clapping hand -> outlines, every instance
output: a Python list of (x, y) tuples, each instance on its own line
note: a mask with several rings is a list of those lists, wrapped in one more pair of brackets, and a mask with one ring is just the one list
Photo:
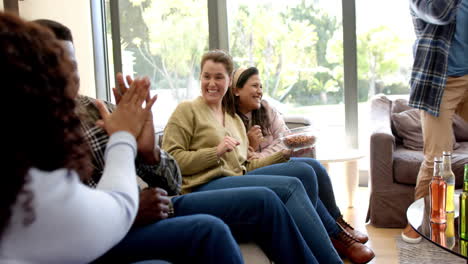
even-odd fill
[[(110, 114), (102, 101), (97, 101), (96, 103), (102, 118), (101, 120), (97, 121), (97, 125), (105, 129), (108, 134), (111, 135), (118, 131), (126, 131), (132, 134), (136, 138), (138, 138), (147, 119), (149, 114), (151, 113), (151, 108), (156, 100), (157, 97), (149, 98), (149, 92), (150, 82), (147, 78), (135, 79), (128, 90), (120, 99), (120, 101), (115, 111), (111, 114)], [(147, 105), (143, 108), (142, 105), (145, 100)]]
[[(155, 149), (155, 151), (159, 151), (158, 147), (155, 148), (155, 135), (153, 121), (153, 116), (151, 111), (147, 118), (140, 134), (137, 139), (137, 145), (138, 151), (147, 164), (153, 164), (158, 163), (159, 155), (155, 155), (152, 151)], [(113, 88), (113, 92), (117, 105), (120, 103), (122, 97), (129, 89), (125, 83), (122, 73), (117, 73), (117, 82), (119, 89)], [(127, 75), (126, 80), (129, 86), (133, 83), (133, 79)], [(148, 96), (146, 99), (146, 104), (150, 100), (150, 96), (148, 92)]]

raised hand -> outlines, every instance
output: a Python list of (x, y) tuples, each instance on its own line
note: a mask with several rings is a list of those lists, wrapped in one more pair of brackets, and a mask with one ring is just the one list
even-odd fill
[[(159, 160), (159, 155), (155, 154), (153, 151), (155, 147), (155, 135), (152, 112), (150, 112), (147, 118), (140, 134), (137, 139), (137, 145), (138, 151), (146, 163), (151, 164), (156, 164)], [(113, 93), (118, 106), (122, 96), (128, 91), (128, 87), (125, 83), (123, 75), (119, 72), (117, 75), (117, 83), (119, 89), (113, 88)], [(127, 75), (126, 80), (129, 86), (134, 82), (131, 76)], [(151, 99), (149, 93), (146, 99), (146, 104)], [(159, 149), (156, 145), (156, 150), (154, 151), (159, 151)], [(157, 97), (157, 95), (154, 96)]]
[(225, 136), (221, 143), (217, 146), (217, 156), (220, 157), (225, 153), (227, 152), (231, 152), (236, 147), (240, 144), (237, 140), (231, 137), (227, 136)]
[[(100, 112), (102, 119), (97, 122), (97, 124), (105, 129), (109, 135), (121, 130), (130, 132), (136, 139), (139, 135), (148, 117), (151, 112), (151, 108), (156, 100), (156, 97), (148, 98), (150, 83), (146, 77), (142, 79), (138, 79), (133, 82), (131, 86), (121, 98), (116, 110), (111, 115), (107, 110), (103, 103), (101, 101), (97, 101), (97, 106)], [(147, 101), (146, 105), (143, 109), (142, 105), (144, 101)]]
[(249, 141), (249, 146), (253, 148), (255, 150), (257, 150), (260, 144), (263, 140), (264, 139), (263, 136), (261, 129), (261, 127), (257, 125), (255, 125), (251, 127), (247, 133), (247, 134)]

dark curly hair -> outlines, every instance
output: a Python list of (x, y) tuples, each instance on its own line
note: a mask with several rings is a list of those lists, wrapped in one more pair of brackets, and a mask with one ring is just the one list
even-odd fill
[[(247, 131), (250, 129), (249, 124), (249, 120), (244, 114), (239, 111), (239, 107), (240, 101), (239, 97), (234, 95), (234, 91), (233, 87), (240, 89), (244, 88), (243, 87), (251, 77), (255, 75), (259, 75), (259, 70), (255, 67), (249, 67), (242, 72), (239, 76), (236, 82), (232, 84), (227, 93), (231, 99), (229, 100), (230, 104), (228, 104), (228, 112), (234, 112), (238, 114), (241, 118)], [(250, 125), (260, 125), (263, 136), (271, 135), (270, 120), (267, 111), (264, 105), (265, 101), (262, 100), (261, 107), (252, 111), (252, 121)]]
[(6, 100), (10, 100), (16, 104), (9, 112), (3, 110), (8, 128), (2, 129), (7, 141), (4, 151), (7, 155), (7, 159), (5, 163), (0, 193), (0, 237), (2, 236), (11, 218), (13, 205), (18, 202), (27, 213), (23, 223), (27, 225), (33, 222), (35, 217), (33, 203), (33, 194), (26, 183), (31, 179), (28, 175), (29, 168), (35, 168), (45, 171), (51, 171), (61, 168), (75, 170), (83, 177), (89, 176), (89, 152), (80, 128), (80, 122), (75, 112), (75, 100), (67, 93), (70, 83), (72, 64), (65, 55), (65, 51), (52, 33), (47, 29), (35, 23), (27, 22), (12, 14), (0, 12), (0, 71), (2, 75), (3, 96)]

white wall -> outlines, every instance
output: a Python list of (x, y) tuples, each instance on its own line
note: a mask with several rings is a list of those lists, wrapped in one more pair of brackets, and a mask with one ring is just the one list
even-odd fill
[[(65, 25), (71, 29), (73, 35), (81, 81), (80, 93), (96, 98), (93, 52), (92, 33), (90, 1), (78, 0), (25, 0), (19, 2), (19, 13), (21, 17), (30, 20), (45, 18), (57, 21)], [(3, 0), (1, 0), (3, 7)]]
[(4, 9), (3, 0), (0, 0), (0, 11), (3, 11)]

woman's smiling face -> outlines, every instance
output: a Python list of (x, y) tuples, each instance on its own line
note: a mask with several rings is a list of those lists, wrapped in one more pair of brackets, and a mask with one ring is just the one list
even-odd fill
[(208, 104), (213, 105), (221, 104), (223, 98), (229, 87), (231, 80), (227, 71), (224, 64), (215, 62), (212, 60), (207, 60), (204, 64), (202, 69), (201, 76), (201, 85), (202, 95)]
[(258, 74), (250, 76), (242, 88), (237, 88), (236, 95), (239, 96), (239, 110), (245, 114), (257, 109), (261, 108), (261, 102), (263, 94), (261, 79), (260, 79)]

